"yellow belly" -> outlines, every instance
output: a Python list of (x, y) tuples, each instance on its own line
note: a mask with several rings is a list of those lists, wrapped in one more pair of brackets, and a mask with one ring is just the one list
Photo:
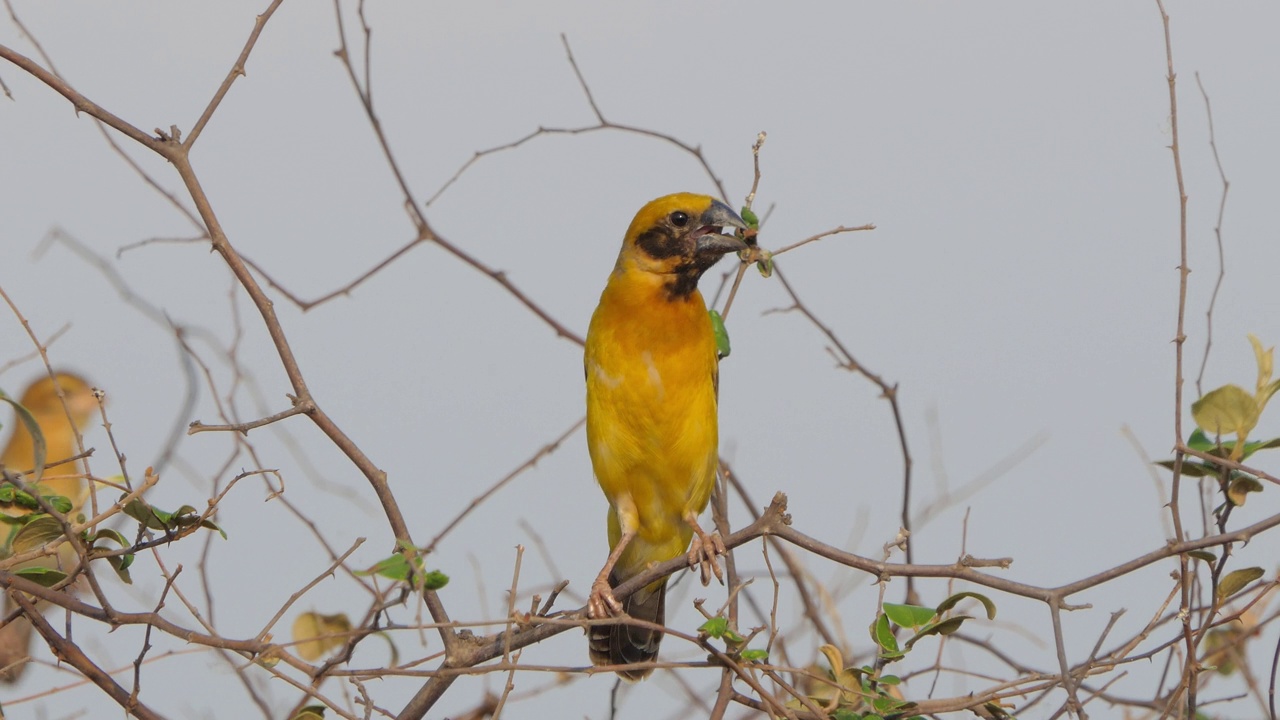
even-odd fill
[(713, 335), (702, 298), (696, 292), (685, 301), (644, 302), (643, 288), (629, 288), (615, 276), (604, 294), (588, 334), (586, 355), (587, 395), (587, 439), (596, 477), (609, 502), (609, 546), (616, 545), (624, 524), (634, 525), (638, 534), (624, 552), (615, 570), (621, 580), (637, 573), (650, 564), (675, 557), (686, 551), (693, 532), (684, 517), (704, 511), (714, 484), (718, 447), (715, 375), (717, 359)]

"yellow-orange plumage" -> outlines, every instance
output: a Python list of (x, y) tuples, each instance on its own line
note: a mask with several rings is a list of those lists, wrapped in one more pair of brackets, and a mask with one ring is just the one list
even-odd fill
[[(633, 618), (663, 624), (665, 580), (659, 580), (617, 604), (609, 590), (652, 565), (684, 554), (698, 529), (695, 518), (705, 509), (714, 485), (718, 453), (717, 400), (717, 349), (705, 302), (696, 287), (702, 273), (729, 251), (743, 247), (739, 240), (720, 234), (722, 226), (746, 227), (729, 208), (707, 196), (684, 193), (662, 197), (647, 204), (632, 222), (587, 334), (585, 361), (587, 389), (587, 440), (596, 478), (609, 501), (608, 528), (611, 556), (592, 590), (591, 616), (606, 617), (624, 611)], [(661, 632), (619, 624), (594, 626), (591, 635), (591, 656), (596, 665), (645, 662), (655, 657)], [(619, 672), (632, 680), (648, 675), (647, 668)]]
[[(31, 413), (40, 429), (46, 445), (45, 459), (47, 463), (40, 478), (38, 490), (44, 495), (59, 495), (69, 498), (78, 510), (86, 497), (86, 484), (78, 461), (62, 462), (78, 453), (76, 431), (84, 428), (97, 408), (97, 401), (90, 386), (83, 379), (68, 373), (58, 373), (55, 380), (45, 376), (34, 382), (25, 391), (18, 402)], [(23, 616), (0, 629), (0, 681), (13, 682), (25, 667), (25, 663), (17, 664), (28, 655), (33, 627)], [(35, 446), (31, 435), (16, 417), (12, 423), (13, 431), (0, 459), (0, 465), (7, 474), (28, 473), (35, 469)], [(33, 560), (26, 565), (74, 562), (74, 553), (61, 553), (58, 559)], [(30, 510), (14, 505), (0, 508), (4, 514), (14, 517), (29, 514)], [(0, 618), (8, 614), (9, 606), (5, 595), (5, 602), (0, 604)], [(21, 479), (30, 486), (37, 479), (28, 474)], [(20, 526), (10, 525), (10, 533)], [(62, 398), (57, 394), (60, 385)]]

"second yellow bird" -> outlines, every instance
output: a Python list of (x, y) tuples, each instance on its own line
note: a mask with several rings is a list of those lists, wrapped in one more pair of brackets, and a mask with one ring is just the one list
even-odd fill
[[(690, 565), (703, 564), (706, 582), (708, 563), (719, 574), (714, 555), (724, 550), (718, 536), (707, 536), (696, 520), (706, 507), (714, 485), (718, 460), (718, 356), (713, 330), (698, 284), (703, 273), (728, 253), (747, 247), (740, 239), (723, 233), (725, 227), (747, 229), (744, 221), (725, 204), (705, 195), (683, 193), (661, 197), (645, 205), (633, 219), (588, 331), (585, 350), (587, 397), (587, 437), (594, 473), (609, 502), (608, 531), (611, 553), (590, 591), (588, 606), (590, 617), (597, 619), (626, 615), (652, 624), (646, 627), (622, 623), (593, 626), (590, 633), (590, 656), (595, 665), (622, 665), (652, 661), (656, 657), (664, 618), (666, 580), (659, 580), (618, 602), (611, 589), (652, 565), (689, 552)], [(651, 667), (618, 671), (625, 679), (640, 679), (650, 674)]]
[[(78, 454), (76, 431), (85, 427), (99, 406), (91, 388), (85, 380), (68, 373), (59, 373), (53, 378), (45, 376), (32, 383), (23, 394), (19, 403), (33, 415), (45, 442), (45, 458), (48, 462), (38, 483), (41, 494), (66, 496), (74, 505), (73, 516), (86, 499), (87, 484), (79, 461), (64, 461)], [(33, 628), (28, 618), (20, 617), (0, 629), (0, 681), (13, 682), (20, 676), (26, 665)], [(8, 473), (31, 473), (36, 461), (34, 440), (24, 424), (14, 417), (12, 434), (0, 457), (0, 466)], [(65, 544), (65, 551), (53, 558), (32, 561), (26, 565), (51, 566), (58, 563), (69, 564), (77, 560)], [(0, 510), (11, 518), (28, 514), (31, 510), (14, 505)], [(0, 619), (10, 613), (7, 593), (0, 602)], [(2, 544), (7, 547), (18, 526), (8, 525), (9, 539)], [(34, 477), (29, 474), (23, 479), (28, 483), (35, 483)]]

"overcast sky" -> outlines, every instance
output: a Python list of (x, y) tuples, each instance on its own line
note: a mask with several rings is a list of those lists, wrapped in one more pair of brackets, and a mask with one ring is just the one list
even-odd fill
[[(1170, 535), (1158, 485), (1123, 429), (1155, 460), (1172, 447), (1178, 222), (1163, 34), (1155, 3), (418, 3), (370, 2), (375, 105), (415, 198), (428, 199), (478, 150), (513, 142), (539, 127), (584, 127), (595, 121), (559, 39), (564, 32), (606, 118), (699, 145), (737, 207), (751, 186), (751, 142), (767, 130), (757, 210), (771, 209), (761, 243), (775, 248), (837, 225), (877, 224), (877, 230), (825, 239), (778, 261), (806, 303), (866, 367), (898, 385), (915, 468), (916, 510), (1000, 466), (1007, 469), (979, 494), (952, 505), (913, 536), (917, 561), (950, 562), (961, 553), (1015, 558), (1007, 577), (1051, 586), (1073, 581), (1160, 546)], [(0, 102), (0, 283), (43, 339), (69, 324), (49, 354), (107, 391), (114, 435), (134, 475), (156, 462), (175, 423), (218, 420), (207, 388), (190, 414), (182, 415), (185, 378), (172, 335), (125, 302), (99, 270), (61, 244), (33, 254), (55, 227), (102, 255), (137, 295), (181, 324), (208, 329), (224, 346), (237, 340), (264, 406), (245, 388), (236, 396), (244, 419), (285, 409), (289, 387), (258, 317), (208, 244), (154, 244), (116, 255), (131, 242), (193, 236), (193, 227), (109, 148), (88, 117), (10, 64), (0, 69), (14, 100)], [(474, 497), (572, 425), (584, 413), (581, 353), (491, 280), (433, 246), (419, 246), (349, 294), (304, 313), (275, 292), (276, 307), (316, 399), (388, 475), (417, 542), (425, 543)], [(294, 294), (311, 299), (343, 285), (412, 239), (414, 230), (341, 64), (332, 5), (296, 1), (283, 4), (193, 152), (192, 161), (233, 244)], [(799, 530), (872, 557), (899, 527), (902, 463), (888, 405), (865, 379), (835, 368), (821, 334), (797, 314), (764, 313), (790, 304), (778, 282), (749, 273), (729, 319), (734, 352), (721, 369), (721, 448), (761, 504), (784, 490)], [(1231, 186), (1222, 232), (1226, 263), (1204, 387), (1255, 382), (1247, 331), (1277, 344), (1275, 208), (1280, 71), (1275, 3), (1170, 3), (1189, 209), (1188, 399), (1206, 342), (1205, 313), (1219, 266), (1214, 231), (1221, 193), (1196, 73), (1211, 97), (1218, 149)], [(690, 155), (650, 137), (603, 132), (542, 138), (478, 161), (426, 211), (436, 231), (507, 277), (558, 321), (582, 335), (631, 216), (649, 198), (676, 191), (716, 192)], [(14, 2), (20, 17), (76, 89), (138, 127), (189, 130), (228, 71), (266, 2)], [(430, 560), (455, 579), (441, 597), (459, 620), (502, 618), (517, 544), (529, 546), (521, 573), (522, 598), (568, 578), (579, 602), (607, 554), (602, 499), (579, 432), (471, 516)], [(225, 499), (207, 567), (220, 594), (214, 617), (224, 635), (247, 638), (330, 561), (296, 520), (249, 480)], [(251, 433), (262, 467), (279, 468), (294, 501), (340, 551), (366, 536), (351, 565), (366, 566), (389, 553), (392, 537), (365, 480), (304, 418), (283, 423), (298, 450), (272, 429)], [(151, 703), (175, 717), (242, 717), (253, 708), (226, 664), (207, 653), (186, 653), (149, 667)], [(1136, 633), (1168, 590), (1169, 562), (1075, 599), (1095, 606), (1070, 616), (1071, 657), (1082, 661), (1114, 610), (1132, 609), (1116, 632)], [(255, 467), (246, 455), (223, 468), (234, 438), (205, 433), (185, 439), (152, 498), (157, 506), (205, 505), (212, 479)], [(1036, 667), (1054, 668), (1044, 607), (995, 595), (1014, 624), (981, 629)], [(606, 716), (612, 678), (598, 675), (526, 702), (520, 716)], [(18, 715), (64, 717), (106, 702), (89, 687), (14, 706), (10, 700), (74, 678), (43, 667), (3, 700)], [(867, 578), (812, 560), (817, 578), (850, 584), (841, 606), (848, 639), (863, 651), (877, 593)], [(621, 717), (657, 717), (681, 702), (676, 683), (661, 677), (630, 689)], [(297, 609), (361, 613), (365, 596), (341, 576), (308, 593)], [(586, 663), (585, 638), (573, 631), (524, 653), (525, 663)], [(96, 634), (81, 622), (95, 649), (123, 668), (138, 654), (140, 633)], [(681, 584), (667, 622), (688, 632), (698, 625), (692, 595), (721, 603), (725, 592)], [(190, 539), (164, 554), (197, 599), (201, 540)], [(124, 606), (149, 610), (163, 581), (144, 568), (132, 589), (113, 589)], [(32, 350), (17, 320), (0, 320), (0, 364)], [(171, 192), (182, 188), (165, 162), (122, 139), (127, 152)], [(461, 711), (494, 678), (458, 683), (438, 710)], [(1276, 540), (1266, 537), (1239, 551), (1237, 563), (1274, 567)], [(1241, 526), (1277, 512), (1271, 487), (1232, 517)], [(89, 432), (97, 475), (117, 474), (103, 429)], [(0, 386), (13, 394), (40, 370), (32, 361), (0, 374)], [(0, 43), (32, 56), (35, 50), (9, 18), (0, 19)], [(379, 705), (397, 710), (418, 682), (380, 686)], [(231, 372), (199, 337), (194, 342), (225, 393)], [(264, 692), (284, 712), (296, 692), (275, 681)], [(384, 647), (364, 646), (356, 665), (385, 663)], [(738, 557), (747, 572), (763, 570), (756, 545)], [(922, 586), (929, 605), (947, 594), (942, 583)], [(1280, 435), (1273, 410), (1257, 436)], [(669, 641), (664, 658), (698, 656)], [(703, 281), (709, 295), (727, 262)], [(529, 674), (524, 690), (549, 681)]]

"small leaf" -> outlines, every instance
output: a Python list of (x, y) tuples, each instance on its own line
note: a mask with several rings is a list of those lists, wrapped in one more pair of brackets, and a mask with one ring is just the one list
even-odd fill
[(884, 603), (882, 608), (891, 621), (905, 628), (918, 628), (930, 622), (938, 613), (932, 608), (901, 604)]
[(1225, 600), (1243, 589), (1248, 585), (1264, 575), (1264, 570), (1260, 567), (1250, 567), (1231, 572), (1222, 578), (1217, 589), (1217, 596), (1219, 600)]
[(1263, 492), (1263, 485), (1254, 477), (1240, 473), (1236, 473), (1230, 483), (1226, 493), (1229, 501), (1236, 506), (1243, 506), (1246, 501), (1248, 492)]
[(1259, 390), (1258, 397), (1259, 404), (1264, 406), (1277, 391), (1280, 391), (1280, 379), (1272, 382)]
[(1187, 446), (1192, 449), (1202, 452), (1209, 452), (1217, 447), (1217, 443), (1205, 435), (1204, 431), (1197, 427), (1191, 434), (1187, 442)]
[(953, 594), (937, 606), (937, 612), (939, 615), (943, 614), (954, 607), (962, 600), (966, 598), (971, 598), (980, 602), (984, 607), (987, 614), (988, 620), (994, 620), (996, 616), (996, 605), (987, 597), (979, 593), (968, 591)]
[(1235, 433), (1238, 439), (1244, 439), (1257, 423), (1259, 414), (1259, 408), (1253, 395), (1232, 383), (1211, 391), (1192, 404), (1192, 416), (1198, 426), (1208, 434), (1218, 436)]
[[(1182, 475), (1189, 477), (1196, 477), (1217, 476), (1216, 466), (1206, 463), (1202, 463), (1184, 460), (1182, 467)], [(1172, 471), (1175, 466), (1175, 461), (1171, 460), (1164, 460), (1153, 463)]]
[(105, 558), (122, 581), (127, 584), (132, 584), (131, 576), (128, 570), (135, 557), (132, 553), (118, 556), (109, 556)]
[(881, 613), (870, 627), (872, 639), (882, 648), (881, 657), (887, 657), (894, 656), (901, 657), (901, 652), (897, 641), (890, 628), (888, 616)]
[(15, 575), (25, 578), (45, 587), (52, 587), (66, 578), (67, 574), (53, 568), (39, 567), (29, 567), (14, 571)]
[(834, 675), (838, 676), (844, 669), (844, 661), (841, 651), (836, 646), (829, 644), (824, 644), (819, 647), (819, 651), (825, 656), (829, 664)]
[(717, 311), (713, 309), (708, 311), (715, 339), (718, 354), (721, 358), (725, 358), (729, 356), (731, 351), (730, 339), (721, 314)]
[(721, 617), (713, 617), (708, 620), (699, 627), (698, 630), (705, 633), (710, 637), (718, 639), (722, 638), (729, 631), (729, 627), (727, 618)]
[(872, 705), (879, 713), (891, 713), (900, 709), (907, 705), (915, 705), (899, 698), (888, 696), (882, 696), (872, 700)]
[(1274, 348), (1264, 349), (1260, 340), (1250, 332), (1247, 337), (1254, 351), (1258, 372), (1258, 377), (1256, 386), (1259, 394), (1258, 401), (1259, 405), (1265, 405), (1267, 398), (1262, 396), (1270, 382), (1273, 372), (1273, 360)]
[(351, 631), (351, 623), (345, 614), (324, 615), (312, 612), (301, 613), (295, 620), (292, 629), (293, 638), (296, 643), (296, 651), (301, 658), (308, 661), (315, 661), (331, 650), (341, 647), (346, 639), (345, 635)]
[[(405, 556), (399, 552), (378, 562), (367, 570), (353, 572), (358, 576), (367, 576), (376, 575), (393, 580), (403, 581), (409, 577), (409, 563)], [(416, 560), (421, 564), (421, 558), (415, 556)]]
[(741, 219), (752, 229), (759, 229), (759, 222), (758, 217), (749, 206), (743, 206), (740, 213)]
[(848, 708), (837, 708), (831, 715), (832, 720), (864, 720), (864, 716)]
[(444, 587), (448, 584), (450, 577), (438, 570), (433, 570), (426, 573), (424, 577), (424, 585), (425, 589), (434, 591)]
[(926, 637), (933, 635), (949, 635), (959, 630), (965, 620), (972, 619), (970, 616), (959, 615), (953, 616), (937, 623), (931, 624), (923, 628), (914, 636), (907, 641), (906, 647), (910, 648), (918, 641)]
[(58, 495), (46, 495), (42, 494), (42, 496), (49, 505), (58, 512), (65, 515), (71, 512), (74, 506), (72, 500), (66, 496)]
[(1259, 450), (1280, 447), (1280, 438), (1272, 438), (1274, 439), (1247, 442), (1244, 447), (1242, 458), (1247, 458), (1255, 452)]
[(61, 524), (50, 515), (40, 515), (22, 527), (16, 534), (12, 542), (12, 549), (15, 554), (26, 552), (37, 549), (63, 536), (63, 529)]
[(88, 539), (89, 544), (96, 546), (100, 540), (109, 540), (113, 541), (123, 548), (131, 547), (129, 541), (120, 533), (112, 529), (105, 528), (97, 531), (92, 537)]
[(216, 530), (227, 540), (227, 534), (219, 526), (209, 520), (201, 520), (194, 508), (188, 505), (184, 505), (172, 512), (165, 511), (155, 507), (138, 498), (131, 501), (124, 507), (124, 512), (150, 529), (168, 532), (174, 532), (198, 523), (200, 527)]
[(1203, 550), (1195, 550), (1185, 553), (1190, 557), (1211, 563), (1216, 562), (1217, 558), (1215, 554), (1211, 552)]
[(767, 279), (772, 277), (774, 265), (772, 255), (767, 251), (761, 250), (761, 258), (756, 263), (756, 267), (759, 273), (763, 278)]
[(761, 649), (749, 649), (743, 650), (740, 654), (741, 660), (748, 662), (765, 662), (768, 658), (768, 651)]

